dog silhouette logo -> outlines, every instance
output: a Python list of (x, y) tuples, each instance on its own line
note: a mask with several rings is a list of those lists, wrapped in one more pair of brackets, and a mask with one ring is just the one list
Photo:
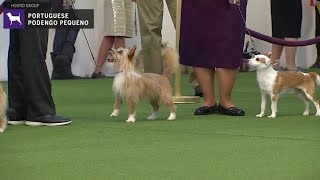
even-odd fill
[(4, 12), (4, 29), (23, 29), (25, 25), (25, 17), (24, 10), (22, 9), (5, 9)]
[(10, 25), (12, 25), (12, 22), (16, 21), (20, 23), (21, 26), (22, 23), (21, 22), (20, 13), (18, 16), (14, 16), (10, 13), (12, 12), (9, 12), (5, 15), (7, 15), (10, 21)]

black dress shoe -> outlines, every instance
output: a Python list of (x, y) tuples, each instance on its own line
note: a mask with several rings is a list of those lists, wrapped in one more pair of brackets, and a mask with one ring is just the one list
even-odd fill
[(31, 126), (58, 126), (67, 125), (71, 123), (72, 122), (70, 118), (58, 116), (56, 115), (45, 115), (47, 116), (38, 117), (30, 119), (29, 118), (26, 122), (26, 125)]
[(203, 93), (199, 85), (195, 87), (195, 96), (203, 97)]
[(194, 113), (194, 115), (207, 115), (214, 114), (218, 113), (218, 106), (216, 105), (209, 107), (208, 106), (204, 106), (200, 107), (197, 109), (196, 110)]
[(219, 103), (218, 107), (218, 111), (220, 114), (232, 116), (244, 116), (245, 114), (246, 113), (242, 110), (236, 107), (234, 107), (226, 108), (222, 106)]

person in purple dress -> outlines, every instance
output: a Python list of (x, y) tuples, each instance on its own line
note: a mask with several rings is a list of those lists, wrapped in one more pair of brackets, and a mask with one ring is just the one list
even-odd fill
[[(194, 67), (197, 78), (204, 95), (203, 105), (195, 111), (194, 115), (205, 115), (217, 113), (234, 116), (244, 116), (245, 112), (235, 106), (231, 98), (233, 88), (235, 83), (238, 70), (242, 63), (242, 58), (245, 33), (245, 26), (238, 7), (239, 7), (245, 19), (246, 13), (247, 0), (241, 0), (240, 6), (231, 3), (227, 0), (203, 0), (199, 1), (193, 0), (182, 0), (181, 19), (180, 46), (180, 64)], [(220, 102), (216, 103), (214, 92), (214, 78), (215, 74), (219, 83), (219, 96)]]

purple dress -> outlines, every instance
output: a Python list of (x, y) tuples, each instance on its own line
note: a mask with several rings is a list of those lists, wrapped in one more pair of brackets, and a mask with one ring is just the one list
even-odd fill
[[(237, 5), (231, 5), (228, 0), (182, 0), (180, 44), (180, 64), (196, 67), (215, 68), (238, 68), (242, 63), (242, 57), (245, 33), (245, 26), (242, 19)], [(241, 11), (245, 18), (246, 12), (247, 0), (241, 0)]]

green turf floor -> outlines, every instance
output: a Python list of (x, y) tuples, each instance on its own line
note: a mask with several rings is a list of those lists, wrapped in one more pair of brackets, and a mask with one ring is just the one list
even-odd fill
[[(73, 122), (70, 126), (60, 127), (9, 127), (5, 133), (0, 135), (0, 180), (8, 180), (85, 179), (123, 179), (148, 180), (159, 179), (163, 180), (176, 179), (186, 180), (190, 179), (199, 180), (203, 179), (232, 180), (320, 180), (320, 118), (313, 115), (316, 111), (312, 106), (311, 115), (306, 117), (301, 115), (304, 109), (303, 104), (295, 95), (288, 95), (281, 98), (278, 107), (278, 118), (274, 119), (263, 118), (259, 119), (254, 116), (260, 112), (260, 96), (254, 73), (240, 73), (234, 91), (233, 98), (237, 105), (245, 110), (247, 114), (245, 117), (232, 117), (216, 115), (197, 117), (193, 116), (193, 111), (201, 104), (183, 105), (178, 105), (177, 120), (173, 122), (165, 121), (169, 114), (167, 109), (161, 108), (161, 119), (156, 121), (149, 121), (145, 119), (151, 111), (151, 107), (144, 103), (140, 104), (137, 111), (137, 120), (135, 124), (125, 123), (127, 114), (125, 105), (120, 116), (112, 119), (108, 116), (112, 112), (113, 96), (111, 91), (112, 79), (60, 81), (53, 81), (53, 94), (59, 114), (72, 117)], [(183, 84), (184, 95), (192, 95), (192, 89), (185, 78)], [(270, 113), (269, 102), (268, 113)]]

